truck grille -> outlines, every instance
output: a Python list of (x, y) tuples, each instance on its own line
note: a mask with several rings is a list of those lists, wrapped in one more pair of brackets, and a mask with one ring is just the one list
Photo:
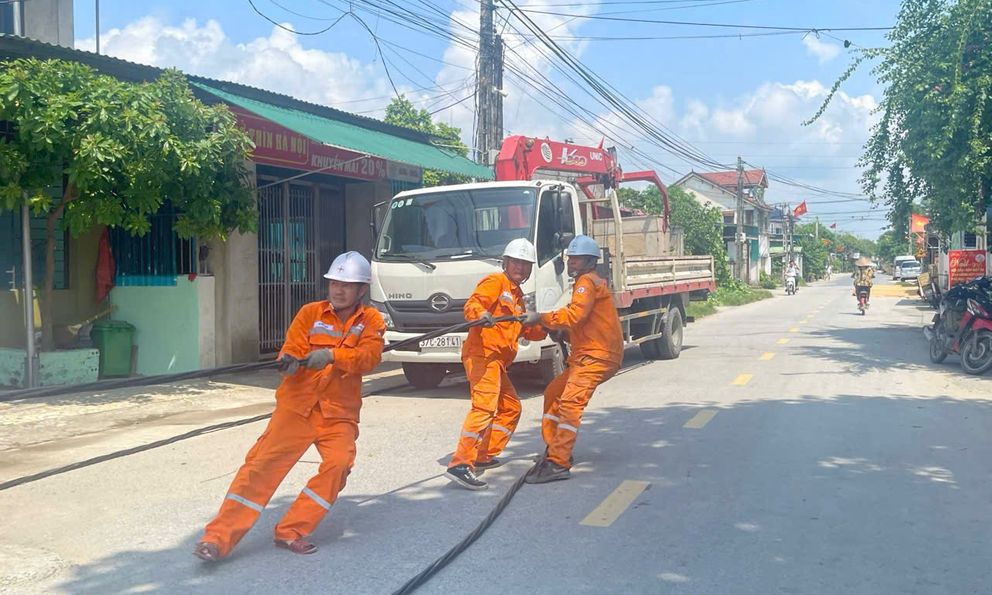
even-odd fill
[(386, 302), (386, 306), (389, 311), (396, 329), (402, 332), (427, 332), (454, 325), (464, 322), (463, 308), (466, 300), (456, 300), (452, 299), (447, 311), (439, 312), (433, 309), (427, 300), (415, 300), (393, 301)]

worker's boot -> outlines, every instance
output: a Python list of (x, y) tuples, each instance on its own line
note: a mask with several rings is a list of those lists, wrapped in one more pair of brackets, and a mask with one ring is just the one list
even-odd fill
[(503, 461), (500, 459), (495, 457), (487, 461), (476, 461), (474, 466), (475, 472), (479, 474), (483, 473), (488, 470), (497, 468), (503, 465)]
[(534, 468), (525, 478), (525, 483), (537, 484), (570, 479), (570, 470), (550, 460), (546, 459)]
[(450, 480), (458, 484), (467, 489), (474, 490), (481, 490), (487, 488), (487, 483), (479, 479), (475, 474), (472, 468), (465, 464), (449, 467), (444, 475)]

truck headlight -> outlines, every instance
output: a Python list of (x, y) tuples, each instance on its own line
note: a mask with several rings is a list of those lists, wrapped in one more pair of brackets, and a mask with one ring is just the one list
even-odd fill
[(371, 305), (377, 309), (382, 316), (386, 325), (387, 329), (394, 330), (395, 326), (390, 314), (385, 304), (381, 302), (371, 301)]

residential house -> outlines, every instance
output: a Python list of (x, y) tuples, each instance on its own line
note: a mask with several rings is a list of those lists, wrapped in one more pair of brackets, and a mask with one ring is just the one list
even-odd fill
[[(56, 329), (78, 324), (111, 307), (114, 317), (136, 326), (136, 371), (140, 374), (162, 374), (257, 360), (277, 352), (295, 312), (305, 303), (323, 298), (327, 287), (322, 275), (334, 255), (350, 249), (371, 255), (373, 241), (369, 220), (376, 204), (389, 200), (398, 191), (419, 187), (424, 169), (440, 170), (481, 180), (493, 179), (493, 171), (451, 151), (434, 145), (426, 134), (373, 119), (235, 83), (189, 76), (195, 95), (205, 103), (226, 103), (256, 144), (248, 168), (253, 174), (259, 209), (258, 233), (231, 235), (226, 242), (199, 243), (179, 239), (171, 228), (176, 215), (164, 208), (153, 218), (151, 232), (139, 238), (115, 229), (108, 230), (116, 264), (115, 285), (106, 303), (95, 304), (95, 269), (102, 227), (72, 238), (67, 233), (58, 241), (54, 321)], [(0, 292), (0, 347), (18, 349), (23, 362), (25, 327), (20, 291), (23, 280), (19, 213), (0, 213), (0, 270), (9, 275), (10, 291)], [(78, 61), (124, 81), (150, 81), (160, 75), (161, 69), (16, 36), (0, 35), (0, 61), (26, 57)], [(36, 287), (44, 275), (44, 219), (31, 222)], [(55, 181), (52, 195), (62, 195)]]
[[(747, 243), (744, 258), (744, 282), (758, 283), (761, 272), (771, 274), (769, 219), (772, 207), (764, 202), (764, 194), (769, 184), (764, 169), (752, 169), (743, 171), (743, 190), (744, 206), (742, 223)], [(724, 236), (730, 261), (736, 263), (735, 235), (737, 223), (737, 194), (738, 174), (736, 170), (713, 172), (690, 172), (671, 185), (684, 190), (702, 205), (720, 209), (724, 218)]]

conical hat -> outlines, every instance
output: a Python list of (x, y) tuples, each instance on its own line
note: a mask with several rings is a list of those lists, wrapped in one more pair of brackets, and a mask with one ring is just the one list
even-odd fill
[(856, 266), (861, 267), (869, 267), (873, 265), (872, 261), (866, 257), (861, 257), (856, 261)]

